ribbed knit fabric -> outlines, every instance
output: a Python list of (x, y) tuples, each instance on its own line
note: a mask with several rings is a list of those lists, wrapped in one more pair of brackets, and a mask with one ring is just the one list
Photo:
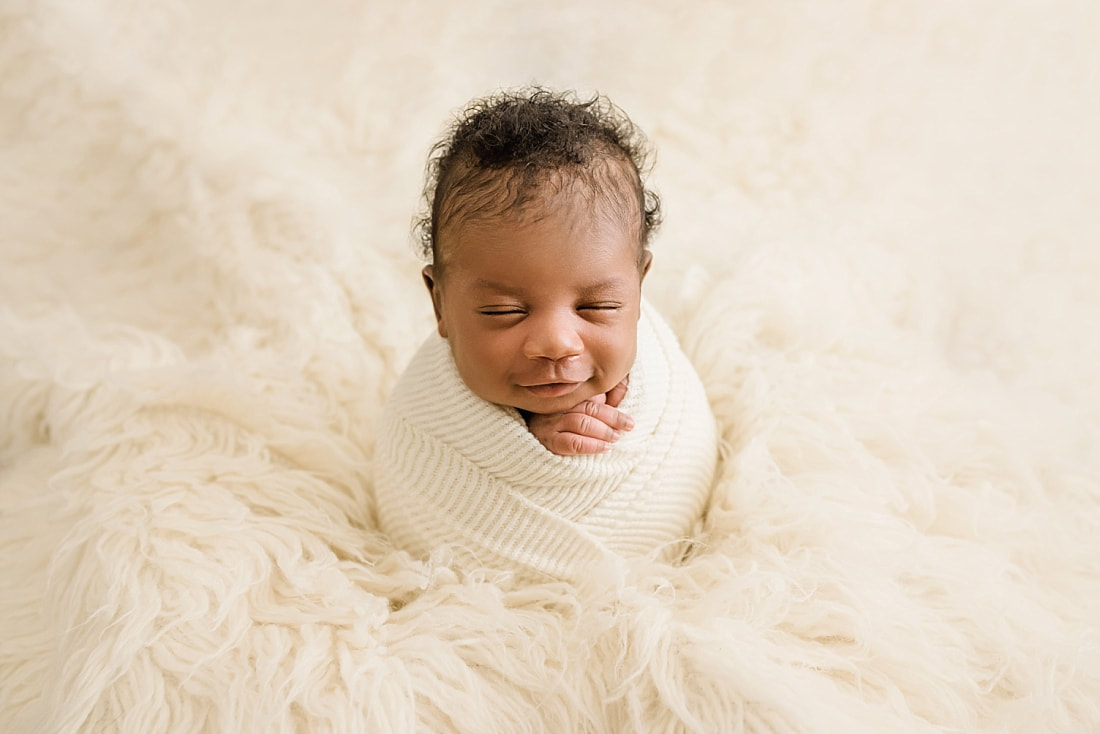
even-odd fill
[(717, 453), (715, 421), (698, 377), (666, 324), (649, 304), (643, 302), (638, 331), (638, 354), (621, 407), (636, 423), (606, 454), (565, 457), (552, 454), (531, 434), (517, 409), (489, 403), (470, 392), (459, 375), (446, 340), (434, 333), (420, 348), (389, 398), (379, 436), (375, 490), (380, 525), (398, 547), (422, 558), (441, 545), (450, 545), (460, 565), (511, 569), (524, 578), (551, 578), (575, 581), (601, 567), (618, 565), (624, 556), (644, 554), (687, 536), (704, 509), (713, 476)]

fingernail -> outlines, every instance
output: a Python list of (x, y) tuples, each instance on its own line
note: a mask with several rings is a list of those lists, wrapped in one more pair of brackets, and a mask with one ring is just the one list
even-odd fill
[(612, 442), (617, 441), (619, 440), (621, 436), (621, 432), (618, 430), (613, 430), (613, 435), (611, 439)]
[(634, 426), (634, 420), (628, 416), (625, 416), (624, 426), (626, 430), (632, 430)]

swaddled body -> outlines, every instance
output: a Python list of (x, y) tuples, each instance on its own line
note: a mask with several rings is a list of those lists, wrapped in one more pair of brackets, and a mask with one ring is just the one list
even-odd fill
[(658, 220), (659, 202), (641, 183), (641, 141), (628, 119), (602, 98), (583, 103), (539, 89), (476, 102), (435, 153), (427, 194), (429, 212), (422, 222), (428, 266), (422, 272), (433, 303), (438, 331), (422, 348), (392, 394), (380, 435), (375, 492), (380, 524), (398, 546), (422, 556), (445, 544), (458, 553), (461, 563), (512, 569), (524, 578), (579, 578), (601, 564), (663, 548), (688, 534), (702, 513), (716, 460), (715, 425), (701, 385), (670, 330), (641, 298), (641, 286), (652, 260), (647, 241)]
[(644, 305), (638, 328), (638, 355), (630, 373), (630, 386), (619, 407), (634, 417), (634, 426), (607, 452), (577, 456), (556, 456), (535, 438), (516, 409), (491, 403), (473, 395), (461, 380), (446, 341), (434, 334), (421, 348), (395, 388), (386, 409), (379, 447), (376, 497), (380, 523), (396, 545), (424, 557), (438, 546), (450, 545), (461, 565), (508, 568), (525, 578), (556, 578), (575, 581), (620, 557), (676, 548), (674, 541), (690, 536), (707, 500), (716, 458), (715, 425), (703, 389), (670, 330), (651, 307)]

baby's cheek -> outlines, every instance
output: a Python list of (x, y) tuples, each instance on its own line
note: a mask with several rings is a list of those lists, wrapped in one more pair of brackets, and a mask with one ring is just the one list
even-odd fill
[(637, 342), (636, 327), (632, 327), (627, 333), (620, 335), (615, 348), (615, 357), (616, 371), (620, 373), (619, 378), (616, 383), (628, 374), (633, 365), (636, 358), (637, 348)]
[(613, 388), (628, 376), (635, 360), (636, 348), (632, 345), (625, 345), (607, 356), (600, 371), (599, 392), (605, 393)]

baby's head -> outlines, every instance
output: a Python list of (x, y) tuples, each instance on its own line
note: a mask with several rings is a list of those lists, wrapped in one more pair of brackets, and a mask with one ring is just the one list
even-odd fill
[(649, 240), (659, 221), (659, 199), (643, 185), (644, 140), (623, 113), (602, 96), (589, 101), (541, 89), (525, 89), (473, 102), (431, 155), (425, 192), (428, 210), (418, 224), (428, 265), (422, 271), (432, 299), (440, 335), (447, 339), (462, 379), (473, 393), (489, 401), (534, 413), (557, 413), (611, 389), (628, 375), (635, 358), (642, 281), (650, 265)]

